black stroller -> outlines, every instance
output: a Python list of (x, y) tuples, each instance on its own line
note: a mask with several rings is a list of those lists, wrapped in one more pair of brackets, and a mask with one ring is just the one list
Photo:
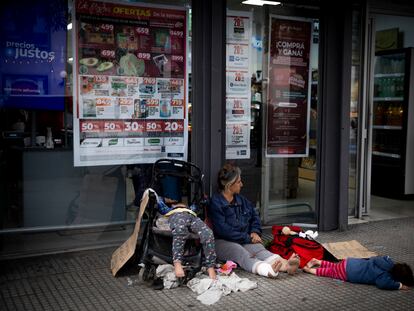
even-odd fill
[[(178, 160), (166, 159), (162, 159), (154, 162), (151, 188), (155, 190), (159, 196), (166, 197), (185, 203), (189, 206), (195, 204), (198, 208), (198, 216), (204, 220), (205, 206), (207, 202), (204, 196), (203, 187), (203, 176), (200, 169), (192, 163)], [(172, 235), (171, 230), (160, 222), (164, 217), (158, 213), (157, 203), (155, 194), (150, 191), (149, 198), (146, 210), (148, 220), (144, 225), (142, 238), (139, 249), (138, 258), (140, 270), (138, 274), (140, 280), (145, 281), (150, 281), (155, 279), (155, 272), (158, 265), (166, 263), (173, 264), (172, 253)], [(184, 282), (190, 280), (197, 272), (201, 270), (203, 257), (202, 250), (202, 246), (196, 234), (191, 233), (185, 244), (184, 262), (182, 262), (186, 275)]]

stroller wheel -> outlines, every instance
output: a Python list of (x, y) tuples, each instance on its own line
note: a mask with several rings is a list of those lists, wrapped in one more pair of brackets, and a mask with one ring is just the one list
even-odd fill
[(138, 279), (140, 282), (144, 282), (147, 281), (148, 277), (148, 271), (147, 267), (141, 267), (138, 274)]
[(155, 266), (151, 265), (145, 265), (145, 266), (140, 268), (138, 275), (138, 280), (142, 282), (147, 282), (153, 279), (154, 279), (156, 270)]
[(156, 267), (155, 265), (151, 265), (148, 272), (148, 280), (154, 280), (156, 276)]

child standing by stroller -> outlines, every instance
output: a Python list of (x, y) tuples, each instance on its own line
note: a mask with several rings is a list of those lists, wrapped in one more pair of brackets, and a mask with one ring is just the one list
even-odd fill
[(354, 258), (348, 258), (338, 263), (334, 263), (313, 258), (307, 264), (303, 269), (305, 271), (314, 275), (334, 278), (353, 283), (369, 284), (374, 285), (381, 289), (385, 289), (396, 290), (400, 289), (405, 290), (414, 285), (413, 273), (410, 267), (404, 263), (394, 263), (389, 256), (376, 256), (368, 259)]
[(211, 229), (196, 215), (197, 206), (193, 205), (189, 207), (183, 203), (178, 203), (175, 201), (167, 198), (157, 197), (158, 210), (160, 214), (168, 217), (168, 221), (173, 237), (172, 249), (175, 274), (177, 278), (181, 278), (185, 276), (182, 264), (184, 252), (184, 247), (190, 231), (198, 235), (203, 248), (205, 259), (205, 265), (207, 268), (208, 274), (211, 279), (216, 279), (216, 274), (215, 270), (216, 258), (214, 236)]

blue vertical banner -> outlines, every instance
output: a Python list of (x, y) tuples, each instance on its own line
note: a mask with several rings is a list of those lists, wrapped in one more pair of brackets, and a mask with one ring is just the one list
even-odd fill
[(51, 1), (45, 0), (32, 1), (26, 0), (3, 0), (0, 5), (0, 51), (1, 55), (0, 62), (0, 107), (23, 109), (64, 110), (65, 81), (68, 74), (66, 70), (67, 54), (67, 2), (63, 0), (55, 0)]

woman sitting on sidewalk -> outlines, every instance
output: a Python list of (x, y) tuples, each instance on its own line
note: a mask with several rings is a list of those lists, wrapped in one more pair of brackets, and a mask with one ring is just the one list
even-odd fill
[(243, 185), (240, 174), (242, 173), (239, 168), (230, 164), (226, 164), (219, 172), (218, 177), (218, 186), (220, 191), (212, 196), (208, 212), (208, 216), (212, 224), (214, 234), (216, 239), (215, 243), (217, 256), (218, 259), (223, 261), (230, 260), (235, 262), (244, 270), (268, 277), (276, 277), (279, 271), (286, 272), (290, 274), (295, 273), (299, 265), (299, 258), (294, 253), (289, 260), (284, 259), (278, 255), (266, 250), (262, 243), (261, 234), (261, 227), (260, 220), (252, 204), (243, 196), (239, 194)]
[(395, 290), (402, 289), (408, 289), (408, 286), (414, 286), (413, 273), (410, 267), (404, 263), (394, 263), (389, 256), (378, 256), (367, 259), (353, 258), (348, 258), (338, 263), (334, 263), (316, 259), (311, 259), (303, 269), (304, 271), (314, 275), (334, 278), (353, 283), (358, 283), (375, 285), (381, 289), (391, 289)]

